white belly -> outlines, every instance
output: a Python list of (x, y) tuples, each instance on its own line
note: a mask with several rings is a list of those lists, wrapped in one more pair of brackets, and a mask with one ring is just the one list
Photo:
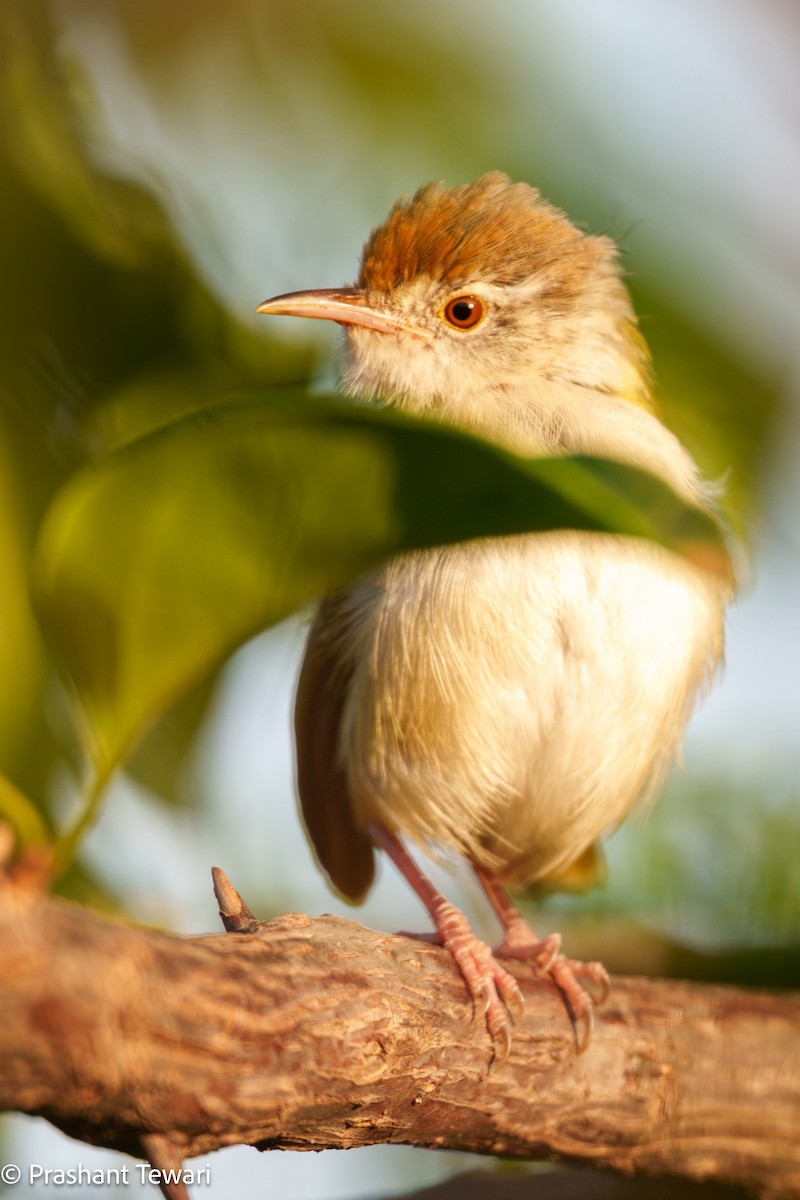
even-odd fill
[(699, 687), (711, 678), (722, 654), (723, 587), (716, 581), (666, 552), (641, 541), (562, 531), (554, 534), (488, 540), (405, 556), (352, 588), (348, 637), (356, 667), (341, 728), (340, 750), (359, 820), (377, 819), (413, 839), (451, 847), (511, 883), (527, 883), (565, 869), (583, 850), (622, 819), (640, 794), (657, 782), (676, 749)]

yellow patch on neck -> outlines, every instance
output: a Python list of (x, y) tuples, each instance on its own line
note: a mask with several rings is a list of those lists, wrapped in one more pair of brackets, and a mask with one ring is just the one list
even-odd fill
[(626, 320), (620, 324), (620, 334), (628, 352), (625, 356), (620, 391), (621, 398), (630, 403), (644, 409), (654, 415), (658, 415), (658, 407), (653, 388), (651, 357), (647, 344), (637, 325), (632, 321)]

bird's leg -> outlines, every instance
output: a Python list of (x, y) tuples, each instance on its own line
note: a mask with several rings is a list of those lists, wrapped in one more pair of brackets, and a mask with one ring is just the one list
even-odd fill
[(450, 952), (466, 984), (475, 1008), (483, 1011), (494, 1048), (494, 1061), (502, 1063), (508, 1056), (511, 1041), (510, 1026), (512, 1021), (520, 1018), (524, 1009), (524, 1000), (516, 980), (496, 960), (490, 947), (474, 934), (464, 914), (441, 895), (417, 866), (398, 837), (379, 824), (373, 822), (369, 827), (370, 835), (378, 846), (385, 851), (424, 905), (433, 920), (437, 932), (434, 939)]
[(501, 923), (504, 933), (504, 940), (493, 950), (496, 954), (508, 958), (516, 958), (534, 962), (543, 973), (549, 971), (561, 949), (561, 934), (554, 933), (541, 940), (513, 904), (506, 892), (484, 869), (476, 866), (474, 870)]
[(475, 867), (476, 874), (503, 927), (504, 939), (495, 949), (494, 953), (502, 957), (528, 960), (534, 962), (538, 969), (550, 975), (564, 998), (574, 1024), (579, 1051), (583, 1051), (588, 1044), (594, 1025), (594, 1001), (580, 981), (582, 977), (600, 988), (599, 1004), (605, 1000), (609, 989), (609, 977), (603, 965), (597, 962), (586, 963), (568, 959), (560, 952), (561, 934), (555, 933), (542, 940), (538, 937), (514, 906), (503, 888), (480, 867)]

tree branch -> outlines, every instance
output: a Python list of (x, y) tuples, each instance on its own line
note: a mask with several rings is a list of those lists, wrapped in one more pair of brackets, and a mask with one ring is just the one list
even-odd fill
[(395, 1142), (515, 1157), (564, 1159), (633, 1172), (724, 1180), (747, 1185), (763, 1195), (800, 1196), (800, 997), (632, 978), (615, 978), (587, 1053), (577, 1057), (570, 1023), (552, 985), (512, 962), (528, 1002), (507, 1063), (489, 1072), (491, 1048), (481, 1018), (473, 1019), (462, 983), (447, 954), (436, 946), (374, 932), (342, 918), (289, 914), (259, 926), (220, 871), (215, 882), (229, 935), (182, 938), (119, 923), (5, 879), (0, 886), (0, 953), (5, 981), (0, 994), (0, 1108), (42, 1115), (76, 1138), (143, 1157), (152, 1146), (171, 1162), (240, 1142), (267, 1148), (315, 1149)]

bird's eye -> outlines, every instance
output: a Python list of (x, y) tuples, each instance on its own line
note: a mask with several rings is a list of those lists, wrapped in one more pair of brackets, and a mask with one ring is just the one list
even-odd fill
[(477, 326), (484, 316), (484, 305), (480, 299), (471, 295), (460, 295), (449, 300), (442, 311), (443, 318), (453, 327), (460, 330), (468, 330)]

